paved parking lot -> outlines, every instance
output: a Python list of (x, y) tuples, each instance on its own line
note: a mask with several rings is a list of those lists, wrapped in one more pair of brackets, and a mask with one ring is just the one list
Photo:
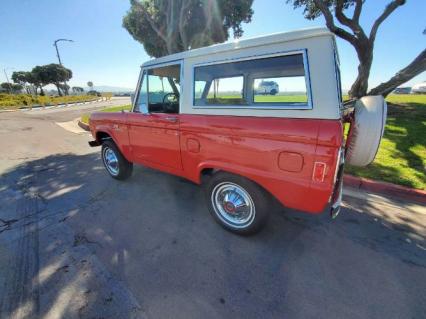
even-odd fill
[(71, 133), (55, 123), (73, 120), (81, 111), (76, 107), (66, 109), (26, 112), (0, 113), (0, 255), (0, 318), (140, 318), (422, 318), (426, 312), (426, 210), (421, 206), (358, 193), (345, 197), (344, 208), (337, 220), (331, 221), (326, 214), (316, 217), (276, 207), (265, 230), (256, 236), (240, 237), (227, 232), (214, 223), (206, 208), (201, 189), (183, 179), (141, 167), (136, 167), (132, 178), (126, 182), (115, 181), (105, 174), (97, 149), (87, 147), (88, 133)]

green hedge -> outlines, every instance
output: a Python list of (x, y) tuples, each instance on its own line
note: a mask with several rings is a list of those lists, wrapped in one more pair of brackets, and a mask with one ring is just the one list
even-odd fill
[(76, 102), (91, 101), (96, 100), (100, 97), (85, 95), (75, 95), (58, 97), (44, 96), (37, 96), (26, 94), (19, 94), (15, 95), (7, 94), (0, 94), (0, 109), (15, 109), (24, 107), (39, 106), (45, 106)]

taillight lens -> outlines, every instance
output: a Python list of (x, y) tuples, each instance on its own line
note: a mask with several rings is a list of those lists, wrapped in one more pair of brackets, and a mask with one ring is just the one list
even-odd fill
[(312, 178), (314, 182), (323, 182), (324, 180), (325, 175), (326, 171), (326, 164), (322, 162), (315, 162), (314, 167), (313, 173), (313, 177)]

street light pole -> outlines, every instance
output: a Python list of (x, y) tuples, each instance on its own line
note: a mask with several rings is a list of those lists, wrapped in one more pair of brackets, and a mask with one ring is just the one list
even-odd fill
[[(60, 56), (60, 55), (57, 43), (62, 41), (73, 42), (75, 41), (68, 39), (58, 39), (56, 40), (55, 40), (53, 45), (55, 46), (58, 59), (60, 65), (63, 66)], [(67, 84), (65, 80), (64, 82), (64, 87), (67, 93), (66, 85), (67, 87)]]
[(75, 41), (68, 39), (58, 39), (56, 40), (55, 40), (53, 45), (55, 46), (58, 59), (60, 65), (62, 65), (62, 61), (61, 60), (59, 51), (57, 43), (62, 41), (73, 42)]

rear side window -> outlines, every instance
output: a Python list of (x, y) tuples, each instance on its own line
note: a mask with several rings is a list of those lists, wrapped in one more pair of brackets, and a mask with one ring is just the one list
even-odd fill
[(194, 67), (194, 106), (217, 107), (235, 106), (244, 107), (297, 107), (310, 107), (309, 85), (303, 52), (289, 55), (261, 58)]

